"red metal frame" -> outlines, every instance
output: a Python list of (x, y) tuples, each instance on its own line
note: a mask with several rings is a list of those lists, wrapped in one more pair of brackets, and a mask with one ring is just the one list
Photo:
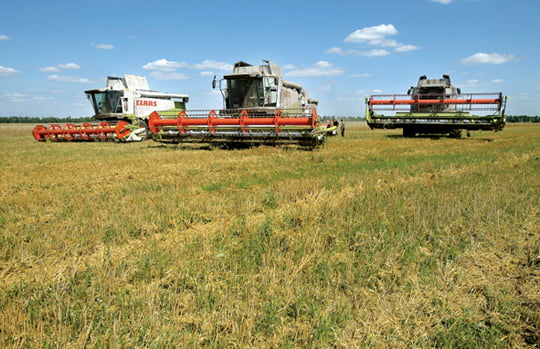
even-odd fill
[(240, 112), (239, 117), (219, 117), (215, 110), (209, 111), (207, 117), (190, 118), (187, 112), (183, 111), (178, 114), (177, 118), (173, 119), (163, 119), (158, 112), (151, 113), (148, 120), (148, 124), (150, 131), (154, 134), (158, 133), (163, 127), (176, 127), (180, 133), (185, 134), (191, 126), (207, 127), (210, 133), (213, 134), (221, 127), (238, 127), (242, 133), (248, 132), (249, 128), (253, 126), (273, 126), (276, 134), (279, 134), (283, 126), (295, 126), (313, 129), (318, 126), (318, 120), (316, 110), (312, 111), (311, 116), (307, 117), (281, 117), (281, 110), (276, 110), (273, 117), (251, 117), (246, 109)]
[(500, 104), (502, 100), (498, 99), (420, 99), (398, 100), (394, 99), (388, 100), (376, 100), (370, 99), (370, 105), (403, 105), (405, 104), (410, 105), (414, 105), (431, 104), (429, 105), (438, 104)]
[(96, 139), (105, 140), (114, 135), (119, 139), (123, 139), (125, 137), (131, 132), (129, 128), (125, 127), (129, 124), (125, 121), (121, 121), (112, 127), (108, 122), (103, 121), (96, 125), (91, 123), (83, 123), (78, 126), (74, 124), (66, 124), (63, 127), (57, 124), (52, 124), (47, 127), (42, 125), (37, 125), (33, 130), (33, 137), (39, 141), (44, 141), (48, 139), (52, 141), (67, 140), (65, 141), (82, 140), (92, 140)]
[[(496, 105), (497, 110), (500, 110), (503, 103), (502, 93), (468, 93), (445, 99), (446, 98), (437, 98), (432, 95), (419, 96), (418, 98), (413, 99), (408, 95), (371, 95), (368, 102), (370, 110), (378, 106), (392, 106), (392, 108), (397, 106), (416, 105), (423, 106), (427, 105), (431, 106), (442, 105), (475, 105), (477, 106), (481, 105), (486, 107), (489, 105)], [(488, 96), (493, 98), (484, 98)], [(479, 107), (475, 107), (476, 110)]]

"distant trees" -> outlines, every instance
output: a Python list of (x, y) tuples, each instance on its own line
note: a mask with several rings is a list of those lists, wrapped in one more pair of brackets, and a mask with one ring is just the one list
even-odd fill
[(339, 120), (343, 119), (347, 121), (365, 121), (365, 117), (363, 116), (338, 116), (334, 115), (330, 116), (326, 115), (319, 115), (319, 118), (322, 120), (332, 120), (334, 119)]
[(91, 120), (91, 117), (82, 117), (76, 118), (68, 117), (64, 118), (54, 117), (35, 117), (13, 116), (8, 117), (0, 117), (0, 123), (73, 123), (86, 122)]
[(536, 123), (540, 122), (540, 116), (534, 116), (520, 115), (518, 116), (506, 116), (506, 118), (507, 122), (511, 123), (518, 122), (529, 122)]

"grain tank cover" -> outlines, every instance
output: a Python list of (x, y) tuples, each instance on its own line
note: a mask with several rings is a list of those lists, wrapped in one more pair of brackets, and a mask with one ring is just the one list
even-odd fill
[[(441, 79), (429, 79), (424, 75), (420, 76), (416, 87), (411, 87), (407, 93), (414, 98), (419, 98), (423, 99), (435, 97), (440, 98), (449, 98), (457, 96), (461, 93), (460, 89), (452, 86), (451, 81), (449, 75), (443, 75)], [(418, 111), (415, 106), (411, 111)]]
[(233, 73), (224, 75), (225, 79), (237, 78), (242, 76), (247, 77), (270, 76), (274, 76), (281, 77), (281, 72), (279, 66), (272, 62), (267, 60), (262, 60), (267, 64), (258, 66), (254, 66), (248, 63), (241, 61), (234, 64)]
[(109, 76), (107, 78), (106, 90), (114, 90), (121, 91), (126, 89), (137, 90), (149, 90), (149, 86), (147, 81), (144, 76), (140, 76), (129, 74), (124, 74), (124, 78)]
[(139, 90), (149, 90), (149, 86), (146, 78), (147, 77), (128, 74), (124, 74), (124, 78), (126, 86), (128, 89)]
[(451, 78), (447, 75), (443, 75), (443, 79), (427, 79), (426, 76), (421, 76), (418, 81), (417, 86), (418, 88), (425, 87), (452, 87), (450, 79)]

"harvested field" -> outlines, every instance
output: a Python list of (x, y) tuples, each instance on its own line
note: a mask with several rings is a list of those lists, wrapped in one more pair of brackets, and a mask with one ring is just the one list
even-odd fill
[(471, 138), (402, 138), (399, 131), (372, 131), (360, 123), (349, 123), (346, 137), (333, 137), (318, 151), (267, 147), (227, 150), (199, 145), (162, 146), (151, 141), (128, 144), (106, 143), (38, 143), (31, 136), (32, 125), (0, 125), (0, 343), (1, 347), (168, 347), (401, 348), (420, 347), (455, 348), (539, 348), (540, 342), (540, 125), (511, 123), (501, 133), (473, 132)]

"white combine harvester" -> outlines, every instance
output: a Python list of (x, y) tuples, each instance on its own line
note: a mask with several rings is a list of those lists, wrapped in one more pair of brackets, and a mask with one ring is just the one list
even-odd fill
[(414, 137), (418, 134), (447, 134), (451, 137), (458, 138), (462, 136), (462, 130), (466, 130), (468, 135), (470, 130), (484, 130), (501, 131), (505, 125), (505, 118), (504, 114), (507, 98), (503, 96), (502, 92), (490, 93), (462, 93), (460, 89), (453, 86), (448, 75), (443, 75), (442, 79), (429, 79), (424, 75), (419, 78), (417, 86), (410, 88), (407, 94), (391, 95), (373, 95), (366, 99), (366, 120), (371, 129), (396, 129), (403, 128), (403, 137)]
[(175, 118), (170, 118), (157, 111), (150, 116), (148, 125), (156, 141), (167, 143), (198, 142), (228, 145), (283, 144), (295, 144), (305, 147), (313, 148), (321, 144), (325, 139), (327, 128), (320, 125), (316, 109), (319, 101), (309, 98), (307, 91), (301, 86), (283, 79), (279, 66), (269, 61), (265, 60), (263, 65), (256, 66), (240, 61), (234, 65), (233, 72), (224, 76), (219, 82), (214, 78), (213, 87), (219, 88), (223, 96), (224, 105), (222, 109), (183, 111)]
[(185, 110), (185, 106), (189, 99), (188, 95), (167, 93), (150, 90), (146, 78), (142, 76), (124, 74), (124, 78), (114, 77), (107, 77), (106, 87), (84, 91), (92, 104), (95, 114), (92, 119), (96, 122), (77, 125), (73, 124), (67, 124), (63, 126), (53, 124), (48, 126), (39, 125), (34, 128), (33, 132), (34, 138), (40, 141), (48, 140), (87, 141), (112, 139), (126, 141), (142, 141), (148, 136), (147, 129), (147, 121), (150, 114), (155, 111), (159, 111), (164, 114), (175, 115)]

